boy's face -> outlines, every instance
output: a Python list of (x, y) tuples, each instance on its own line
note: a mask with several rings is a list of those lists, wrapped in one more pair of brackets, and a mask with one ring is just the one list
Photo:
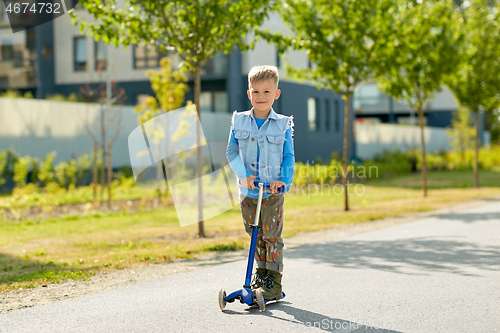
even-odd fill
[(259, 81), (251, 83), (247, 92), (248, 98), (249, 98), (254, 109), (254, 113), (257, 117), (262, 116), (267, 117), (268, 113), (273, 105), (274, 100), (279, 99), (281, 91), (277, 89), (274, 83), (270, 80), (265, 80), (263, 81)]

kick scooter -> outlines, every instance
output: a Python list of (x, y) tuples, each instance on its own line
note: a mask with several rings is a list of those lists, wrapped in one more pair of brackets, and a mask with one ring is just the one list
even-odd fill
[[(261, 311), (265, 311), (265, 305), (270, 301), (279, 301), (275, 299), (264, 300), (261, 289), (256, 289), (253, 293), (250, 286), (256, 247), (257, 237), (258, 233), (261, 205), (264, 188), (270, 189), (270, 183), (266, 183), (255, 181), (254, 183), (256, 187), (259, 187), (259, 193), (254, 224), (249, 225), (252, 229), (251, 241), (247, 265), (245, 281), (243, 288), (235, 291), (227, 295), (224, 289), (222, 288), (219, 293), (219, 305), (222, 311), (225, 311), (227, 302), (231, 303), (235, 301), (235, 299), (239, 299), (240, 303), (245, 303), (250, 306), (258, 306)], [(284, 185), (277, 190), (281, 193), (285, 190)], [(286, 296), (283, 291), (280, 300)]]

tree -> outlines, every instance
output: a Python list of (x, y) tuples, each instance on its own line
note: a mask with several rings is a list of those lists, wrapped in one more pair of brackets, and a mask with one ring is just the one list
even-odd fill
[(451, 121), (451, 127), (446, 130), (447, 135), (450, 140), (450, 144), (453, 150), (460, 153), (461, 157), (462, 163), (465, 164), (465, 152), (472, 148), (474, 144), (474, 131), (472, 127), (472, 118), (470, 117), (470, 113), (468, 109), (462, 106), (459, 106)]
[(189, 89), (185, 83), (187, 80), (186, 76), (181, 71), (172, 71), (171, 63), (171, 59), (167, 57), (160, 59), (160, 71), (148, 70), (145, 75), (150, 79), (152, 89), (155, 93), (155, 97), (149, 96), (140, 104), (135, 107), (134, 112), (141, 113), (138, 117), (138, 125), (142, 125), (147, 121), (162, 113), (180, 108), (184, 101), (185, 92)]
[[(104, 197), (104, 188), (107, 183), (108, 195), (108, 207), (111, 207), (112, 193), (111, 189), (112, 155), (112, 146), (120, 136), (121, 127), (121, 110), (112, 107), (113, 104), (123, 103), (127, 98), (123, 88), (118, 88), (116, 81), (111, 81), (111, 67), (105, 62), (106, 70), (104, 79), (100, 77), (99, 81), (106, 81), (93, 88), (88, 84), (80, 87), (80, 91), (86, 102), (95, 102), (99, 103), (99, 134), (90, 127), (88, 119), (84, 121), (85, 127), (94, 144), (92, 155), (93, 173), (93, 204), (97, 204), (98, 163), (101, 168), (101, 183), (100, 204), (102, 204)], [(108, 135), (107, 131), (114, 127), (114, 131), (113, 135)], [(105, 176), (106, 170), (106, 156), (108, 156), (107, 175), (107, 181)], [(98, 72), (100, 76), (103, 72), (100, 66)], [(101, 149), (99, 153), (99, 142)]]
[(422, 152), (422, 175), (424, 198), (427, 194), (426, 157), (424, 130), (424, 106), (434, 94), (440, 90), (446, 76), (455, 71), (459, 61), (458, 48), (461, 38), (458, 23), (462, 19), (457, 12), (453, 10), (452, 3), (446, 0), (440, 1), (426, 1), (402, 0), (393, 17), (393, 24), (397, 28), (387, 47), (386, 56), (387, 67), (379, 74), (378, 85), (380, 89), (397, 99), (404, 99), (409, 103), (410, 107), (418, 112)]
[(474, 187), (479, 187), (478, 157), (479, 145), (479, 111), (484, 110), (489, 111), (498, 108), (500, 104), (500, 99), (498, 89), (500, 85), (500, 50), (498, 46), (500, 42), (500, 3), (483, 0), (471, 0), (468, 7), (463, 9), (463, 18), (461, 28), (465, 36), (464, 41), (457, 52), (461, 60), (460, 65), (454, 73), (448, 77), (447, 84), (455, 95), (461, 105), (474, 112), (475, 140), (474, 147), (475, 151), (473, 168), (474, 172)]
[(349, 134), (351, 99), (356, 89), (374, 77), (378, 67), (385, 67), (384, 62), (377, 57), (387, 38), (390, 33), (391, 10), (394, 6), (393, 0), (382, 0), (378, 1), (368, 0), (347, 1), (335, 0), (302, 1), (298, 0), (286, 0), (279, 11), (284, 21), (292, 32), (292, 36), (285, 36), (280, 33), (271, 34), (267, 31), (257, 31), (258, 35), (278, 45), (278, 53), (282, 54), (289, 48), (305, 51), (313, 64), (312, 68), (296, 69), (287, 65), (289, 75), (300, 80), (309, 80), (315, 83), (318, 87), (332, 90), (341, 95), (345, 102), (344, 115), (343, 176), (343, 183), (345, 199), (345, 211), (349, 210), (348, 199), (348, 170)]
[(491, 136), (491, 142), (496, 144), (500, 144), (500, 109), (498, 108), (493, 108), (489, 113), (489, 128)]
[[(274, 0), (249, 0), (231, 1), (227, 0), (183, 1), (126, 0), (124, 9), (116, 9), (116, 0), (80, 0), (86, 10), (92, 15), (95, 22), (88, 23), (82, 17), (78, 17), (75, 11), (70, 11), (74, 23), (80, 26), (81, 31), (88, 29), (89, 33), (93, 34), (95, 39), (102, 39), (106, 43), (112, 43), (116, 46), (121, 45), (127, 46), (131, 44), (151, 44), (157, 47), (159, 52), (165, 53), (169, 50), (175, 51), (183, 61), (182, 69), (192, 71), (194, 75), (194, 98), (197, 111), (200, 119), (200, 104), (199, 97), (201, 89), (200, 69), (204, 62), (220, 52), (228, 53), (237, 45), (244, 51), (249, 47), (245, 42), (246, 35), (255, 27), (259, 26), (268, 15), (268, 11), (274, 7)], [(198, 204), (199, 236), (204, 238), (202, 201), (200, 125), (196, 127), (197, 154)]]
[[(187, 79), (185, 75), (179, 71), (172, 71), (171, 63), (171, 59), (165, 57), (160, 60), (160, 71), (149, 70), (146, 74), (150, 81), (151, 85), (156, 97), (149, 96), (140, 104), (135, 107), (134, 111), (140, 113), (138, 117), (138, 125), (142, 125), (149, 120), (160, 114), (180, 108), (184, 101), (185, 92), (189, 89), (185, 83)], [(160, 140), (169, 134), (163, 131), (168, 130), (168, 126), (156, 127), (154, 131), (161, 131), (161, 133), (155, 133), (154, 137)], [(173, 163), (169, 163), (168, 158), (164, 158), (166, 173), (169, 174), (168, 170), (173, 168)], [(157, 181), (159, 182), (161, 178), (161, 168), (157, 167)], [(161, 190), (158, 186), (158, 203), (161, 202)], [(156, 200), (153, 206), (157, 206)], [(168, 167), (172, 164), (172, 168)]]

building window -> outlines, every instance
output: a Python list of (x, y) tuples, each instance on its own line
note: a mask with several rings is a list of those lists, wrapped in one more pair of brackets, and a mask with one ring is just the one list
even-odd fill
[(160, 66), (160, 60), (165, 57), (169, 57), (171, 60), (171, 66), (174, 71), (182, 61), (179, 55), (173, 51), (169, 51), (167, 54), (163, 53), (157, 51), (156, 47), (148, 44), (149, 45), (136, 45), (133, 49), (133, 62), (134, 68), (138, 69), (145, 68), (154, 68)]
[(331, 114), (330, 105), (330, 100), (326, 99), (328, 100), (325, 100), (325, 129), (327, 132), (330, 131), (330, 112)]
[(228, 113), (228, 95), (226, 91), (206, 91), (200, 93), (200, 112), (204, 112)]
[(108, 46), (104, 44), (105, 43), (101, 40), (98, 42), (94, 42), (94, 54), (95, 70), (98, 71), (104, 71), (106, 70), (108, 55)]
[(319, 117), (317, 101), (315, 98), (309, 98), (308, 101), (308, 124), (309, 130), (314, 131), (318, 131), (319, 129)]
[(147, 98), (151, 96), (147, 94), (137, 94), (135, 100), (136, 98), (136, 105), (140, 105), (144, 103)]
[(335, 100), (335, 106), (334, 115), (335, 121), (334, 119), (335, 132), (339, 132), (340, 118), (339, 101), (337, 100)]
[(74, 71), (85, 71), (86, 69), (87, 56), (86, 43), (86, 37), (82, 36), (79, 36), (74, 38)]
[(166, 55), (158, 52), (154, 46), (150, 45), (136, 45), (133, 49), (134, 68), (152, 68), (159, 67), (159, 63), (161, 58), (166, 56)]
[(214, 111), (217, 113), (228, 113), (228, 96), (227, 92), (223, 91), (219, 91), (221, 92), (214, 92)]
[[(12, 33), (2, 34), (0, 31), (0, 89), (11, 89), (28, 88), (36, 86), (37, 69), (36, 62), (36, 49), (34, 45), (34, 29), (29, 29), (26, 31), (22, 31), (14, 34)], [(0, 7), (4, 7), (1, 3)]]
[(216, 53), (213, 58), (209, 59), (206, 60), (201, 67), (200, 72), (201, 75), (211, 74), (213, 75), (217, 75), (226, 74), (228, 71), (227, 66), (228, 68), (228, 57), (226, 54), (222, 53)]
[(4, 5), (6, 6), (5, 2), (3, 5), (0, 5), (0, 23), (3, 22), (9, 22), (8, 19), (7, 13), (5, 9)]
[(212, 112), (213, 110), (213, 96), (212, 92), (201, 92), (200, 95), (200, 112)]

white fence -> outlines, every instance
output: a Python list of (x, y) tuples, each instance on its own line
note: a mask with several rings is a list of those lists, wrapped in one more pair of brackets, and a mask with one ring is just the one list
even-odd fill
[[(27, 155), (41, 159), (45, 158), (46, 154), (56, 150), (57, 154), (55, 162), (69, 161), (73, 156), (77, 157), (92, 151), (93, 142), (86, 130), (86, 125), (99, 136), (100, 131), (99, 122), (99, 104), (50, 101), (31, 99), (0, 98), (0, 151), (11, 147), (22, 156)], [(418, 126), (385, 124), (362, 124), (356, 123), (355, 127), (356, 155), (363, 159), (370, 158), (385, 149), (394, 150), (398, 148), (405, 151), (415, 147), (420, 147), (420, 130)], [(130, 166), (130, 160), (128, 150), (128, 136), (137, 126), (137, 115), (133, 111), (133, 106), (112, 106), (121, 112), (121, 124), (123, 128), (120, 132), (120, 137), (116, 142), (113, 148), (113, 167)], [(231, 118), (231, 114), (203, 113), (201, 121), (203, 130), (208, 142), (227, 142)], [(427, 152), (437, 151), (441, 148), (450, 149), (449, 141), (444, 128), (424, 127), (424, 133)], [(489, 144), (489, 132), (484, 131), (484, 144)], [(114, 133), (114, 129), (110, 128), (107, 135)]]
[[(78, 157), (85, 153), (91, 153), (93, 146), (93, 142), (87, 131), (86, 126), (94, 132), (100, 139), (100, 106), (96, 104), (51, 101), (31, 99), (0, 98), (0, 151), (12, 147), (21, 156), (28, 155), (43, 160), (48, 152), (57, 151), (55, 163), (62, 161), (69, 161), (73, 156)], [(120, 115), (122, 128), (119, 139), (115, 143), (113, 149), (113, 167), (130, 166), (130, 162), (128, 150), (128, 136), (137, 126), (137, 114), (133, 112), (133, 106), (112, 106)], [(201, 117), (202, 126), (206, 137), (209, 142), (218, 141), (227, 142), (228, 138), (231, 115), (203, 113)], [(109, 136), (115, 133), (116, 128), (110, 127), (107, 135)]]
[[(356, 155), (362, 159), (372, 158), (376, 153), (381, 152), (385, 149), (392, 151), (399, 149), (403, 151), (407, 151), (413, 148), (421, 148), (421, 140), (420, 127), (411, 125), (379, 124), (362, 124), (356, 123), (354, 129), (355, 129)], [(430, 127), (424, 127), (424, 134), (426, 149), (427, 152), (431, 152), (438, 151), (442, 148), (449, 151), (451, 148), (444, 128)]]

